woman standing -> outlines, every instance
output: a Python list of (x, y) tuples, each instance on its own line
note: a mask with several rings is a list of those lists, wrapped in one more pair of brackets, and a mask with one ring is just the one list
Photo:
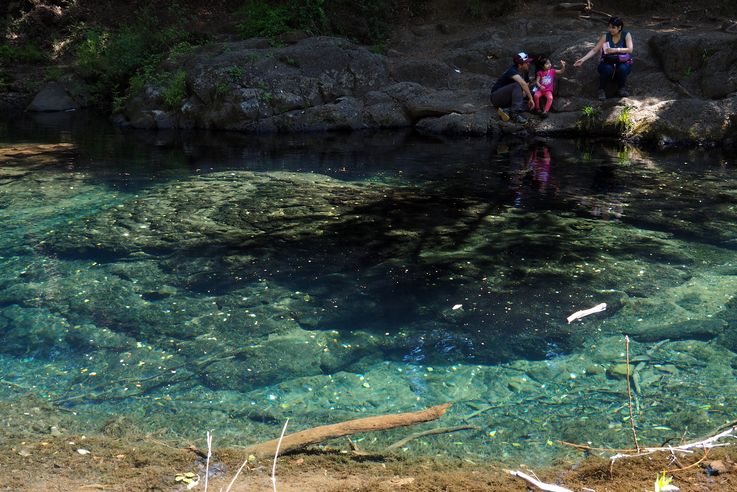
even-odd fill
[(617, 17), (612, 17), (608, 23), (608, 32), (600, 37), (596, 45), (585, 55), (574, 62), (574, 67), (579, 67), (588, 59), (600, 53), (600, 61), (598, 67), (600, 78), (597, 96), (599, 100), (606, 100), (605, 88), (608, 80), (615, 80), (618, 88), (617, 93), (618, 97), (627, 97), (629, 94), (625, 87), (627, 78), (631, 71), (632, 55), (634, 47), (631, 34), (623, 29), (624, 25), (622, 19)]

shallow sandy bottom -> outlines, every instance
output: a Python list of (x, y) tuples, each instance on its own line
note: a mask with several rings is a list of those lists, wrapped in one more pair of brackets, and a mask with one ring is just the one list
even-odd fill
[[(22, 397), (17, 403), (2, 405), (2, 432), (0, 436), (0, 468), (3, 472), (0, 489), (19, 491), (90, 491), (186, 490), (186, 486), (177, 480), (177, 475), (189, 473), (203, 477), (192, 490), (205, 490), (203, 461), (189, 443), (169, 440), (165, 428), (160, 433), (142, 434), (139, 430), (113, 425), (105, 427), (105, 435), (94, 435), (58, 430), (65, 427), (65, 418), (53, 415), (59, 411), (31, 398)], [(521, 479), (510, 476), (501, 464), (426, 458), (409, 458), (400, 455), (364, 453), (350, 450), (348, 441), (335, 440), (327, 447), (279, 456), (276, 469), (276, 489), (283, 492), (298, 491), (517, 491), (530, 490)], [(577, 462), (560, 463), (553, 468), (530, 470), (523, 466), (518, 468), (529, 474), (535, 474), (544, 482), (558, 484), (574, 491), (652, 491), (657, 474), (666, 469), (681, 491), (737, 490), (737, 474), (730, 456), (735, 454), (732, 447), (712, 449), (705, 458), (701, 450), (674, 463), (668, 453), (618, 460), (612, 465), (606, 457), (583, 457)], [(220, 470), (209, 481), (207, 491), (226, 490), (242, 463), (249, 458), (243, 448), (220, 448), (215, 447), (209, 470)], [(272, 459), (247, 462), (230, 491), (272, 491)], [(719, 466), (714, 460), (721, 460), (725, 471), (716, 475), (707, 473), (708, 465)], [(58, 418), (59, 427), (51, 425)]]

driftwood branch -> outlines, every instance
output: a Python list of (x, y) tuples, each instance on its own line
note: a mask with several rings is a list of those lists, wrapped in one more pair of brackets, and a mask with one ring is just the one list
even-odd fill
[[(281, 441), (281, 452), (284, 453), (322, 442), (330, 439), (337, 438), (364, 432), (371, 432), (418, 424), (435, 420), (442, 416), (452, 404), (447, 403), (428, 408), (420, 411), (397, 414), (383, 415), (352, 420), (334, 424), (315, 427), (291, 434), (283, 437)], [(279, 440), (275, 439), (247, 447), (244, 452), (258, 457), (271, 456), (275, 453)]]
[(411, 441), (425, 436), (456, 432), (464, 430), (479, 430), (479, 427), (468, 425), (460, 425), (462, 426), (448, 427), (441, 427), (427, 430), (415, 433), (408, 436), (390, 445), (385, 449), (388, 451), (392, 451), (402, 447)]
[(701, 450), (705, 452), (712, 448), (734, 445), (734, 443), (717, 442), (726, 438), (737, 439), (737, 426), (733, 426), (723, 431), (706, 439), (695, 442), (688, 443), (677, 446), (645, 447), (640, 447), (637, 449), (618, 449), (598, 448), (585, 445), (571, 443), (563, 441), (558, 441), (560, 444), (582, 450), (589, 451), (597, 451), (611, 453), (617, 453), (610, 457), (612, 465), (619, 459), (638, 457), (659, 452), (664, 452), (669, 453), (675, 456), (675, 453), (688, 454), (692, 454), (694, 450)]
[(572, 490), (567, 488), (552, 484), (545, 483), (521, 471), (517, 470), (518, 471), (507, 470), (507, 472), (514, 476), (521, 478), (531, 484), (535, 486), (541, 490), (549, 492), (573, 492)]
[(597, 15), (608, 19), (612, 17), (612, 14), (605, 12), (593, 9), (593, 5), (591, 2), (581, 3), (575, 3), (563, 2), (556, 5), (557, 10), (572, 11), (576, 11), (584, 18), (589, 18), (590, 15)]

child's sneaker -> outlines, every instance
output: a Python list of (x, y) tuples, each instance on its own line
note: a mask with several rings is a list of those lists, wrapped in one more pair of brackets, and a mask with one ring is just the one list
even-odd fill
[(501, 108), (497, 108), (497, 113), (499, 117), (503, 122), (507, 122), (510, 121), (510, 117), (508, 113), (506, 112), (500, 107)]
[(549, 115), (549, 113), (547, 112), (542, 112), (540, 115), (540, 116), (542, 119), (546, 119)]

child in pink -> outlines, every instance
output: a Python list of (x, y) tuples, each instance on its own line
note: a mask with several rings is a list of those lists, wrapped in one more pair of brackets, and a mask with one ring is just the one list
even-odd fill
[(535, 108), (536, 112), (540, 110), (540, 101), (541, 97), (545, 97), (546, 99), (545, 107), (542, 115), (546, 117), (553, 103), (553, 93), (556, 74), (561, 74), (565, 71), (566, 63), (564, 60), (560, 60), (561, 68), (557, 69), (553, 68), (549, 59), (545, 59), (543, 65), (543, 70), (537, 71), (535, 84), (537, 88), (534, 95)]

